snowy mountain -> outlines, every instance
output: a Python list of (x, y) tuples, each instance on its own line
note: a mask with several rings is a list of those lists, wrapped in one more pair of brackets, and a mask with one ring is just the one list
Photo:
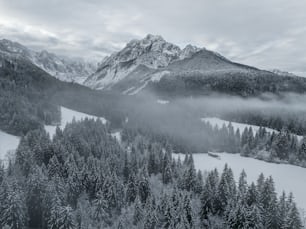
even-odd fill
[(95, 65), (92, 63), (86, 62), (80, 59), (76, 59), (65, 57), (60, 57), (52, 53), (50, 53), (44, 50), (40, 52), (34, 51), (16, 42), (13, 42), (4, 38), (3, 40), (0, 40), (0, 54), (6, 56), (6, 58), (23, 58), (31, 62), (51, 75), (63, 81), (72, 82), (82, 83), (89, 75), (93, 73), (96, 69)]
[(144, 39), (131, 41), (121, 50), (104, 59), (99, 66), (97, 71), (91, 75), (84, 81), (84, 85), (94, 89), (103, 90), (111, 90), (116, 91), (122, 94), (133, 95), (145, 90), (149, 90), (164, 96), (191, 96), (207, 94), (214, 92), (244, 96), (255, 96), (266, 92), (271, 93), (289, 92), (305, 93), (305, 81), (299, 77), (292, 75), (263, 70), (230, 61), (218, 53), (194, 46), (188, 45), (183, 49), (164, 40), (161, 36), (147, 35)]
[[(137, 73), (141, 69), (143, 77), (147, 73), (148, 73), (157, 69), (161, 69), (178, 60), (182, 60), (191, 56), (196, 52), (200, 51), (200, 49), (194, 46), (189, 45), (182, 50), (177, 46), (166, 41), (160, 36), (148, 34), (143, 40), (132, 40), (120, 51), (113, 54), (109, 57), (105, 58), (100, 65), (97, 71), (85, 81), (85, 85), (95, 89), (110, 89), (116, 84), (124, 79), (136, 70)], [(143, 72), (144, 67), (147, 69)]]

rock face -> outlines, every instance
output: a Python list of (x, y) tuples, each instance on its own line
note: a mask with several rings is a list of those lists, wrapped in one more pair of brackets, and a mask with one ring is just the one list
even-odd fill
[(143, 40), (132, 40), (121, 50), (104, 59), (96, 72), (87, 78), (84, 84), (94, 89), (101, 89), (118, 90), (122, 93), (131, 95), (136, 94), (152, 83), (160, 84), (160, 80), (167, 76), (176, 79), (178, 75), (191, 78), (200, 74), (205, 75), (213, 73), (215, 74), (234, 73), (248, 73), (260, 70), (254, 68), (234, 63), (228, 60), (219, 54), (196, 46), (188, 45), (183, 49), (164, 40), (161, 36), (147, 35)]
[[(123, 80), (134, 71), (139, 72), (140, 69), (143, 75), (157, 69), (161, 69), (178, 60), (182, 60), (191, 56), (200, 49), (194, 46), (189, 45), (182, 50), (177, 46), (166, 41), (160, 36), (150, 35), (150, 34), (141, 40), (132, 40), (120, 51), (113, 54), (109, 57), (104, 59), (96, 72), (85, 81), (85, 85), (95, 89), (109, 89), (119, 82)], [(146, 68), (145, 72), (142, 71)]]
[(0, 54), (12, 59), (17, 58), (22, 58), (31, 62), (51, 75), (63, 81), (82, 83), (84, 80), (96, 70), (95, 64), (90, 63), (84, 61), (80, 59), (74, 59), (66, 57), (60, 57), (52, 53), (50, 53), (44, 50), (40, 52), (36, 52), (16, 42), (13, 42), (9, 40), (4, 39), (0, 41)]

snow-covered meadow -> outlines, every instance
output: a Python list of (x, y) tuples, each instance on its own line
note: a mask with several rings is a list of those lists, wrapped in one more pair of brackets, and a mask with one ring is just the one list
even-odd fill
[[(8, 134), (2, 131), (0, 131), (0, 160), (6, 161), (7, 157), (7, 153), (9, 152), (13, 152), (17, 149), (20, 139), (20, 137)], [(61, 123), (59, 124), (59, 128), (64, 129), (67, 123), (71, 122), (74, 118), (77, 121), (79, 121), (86, 118), (94, 118), (94, 119), (98, 118), (98, 117), (79, 112), (63, 107), (61, 107)], [(55, 134), (56, 126), (46, 125), (45, 124), (45, 129), (49, 134), (51, 137)], [(105, 119), (101, 117), (99, 119), (104, 123), (106, 123), (106, 119)]]
[(2, 131), (0, 131), (0, 160), (5, 161), (6, 161), (8, 152), (12, 152), (15, 151), (18, 146), (20, 139), (20, 137), (8, 134)]
[[(72, 122), (73, 119), (75, 119), (75, 121), (79, 121), (86, 118), (92, 119), (91, 118), (95, 119), (99, 118), (104, 124), (106, 123), (106, 119), (104, 119), (104, 118), (91, 115), (76, 111), (63, 107), (61, 107), (61, 123), (58, 125), (60, 129), (64, 129), (67, 123)], [(56, 129), (56, 126), (46, 125), (45, 124), (45, 129), (49, 134), (51, 138), (55, 133)]]
[[(201, 153), (197, 154), (193, 154), (194, 161), (196, 170), (209, 171), (217, 168), (221, 173), (226, 163), (231, 167), (234, 173), (236, 180), (238, 180), (241, 172), (244, 169), (247, 174), (247, 179), (249, 183), (256, 181), (261, 172), (265, 177), (272, 176), (274, 180), (276, 190), (279, 195), (284, 191), (287, 193), (292, 192), (294, 196), (297, 203), (298, 207), (306, 210), (306, 199), (305, 195), (306, 187), (306, 169), (304, 168), (292, 165), (270, 163), (263, 161), (247, 157), (243, 157), (238, 154), (220, 153), (213, 153), (219, 156), (218, 158), (210, 156), (205, 153)], [(179, 156), (183, 160), (185, 155), (179, 154), (173, 154), (173, 156), (176, 160)]]

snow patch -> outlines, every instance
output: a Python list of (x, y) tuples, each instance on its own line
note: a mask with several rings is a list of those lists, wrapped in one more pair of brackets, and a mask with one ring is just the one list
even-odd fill
[(133, 87), (129, 88), (126, 90), (121, 93), (125, 95), (127, 94), (135, 89), (134, 85)]
[(135, 95), (145, 88), (147, 86), (148, 82), (147, 80), (144, 84), (132, 92), (128, 94), (130, 95)]
[(157, 103), (164, 105), (169, 103), (169, 101), (167, 100), (157, 100)]
[(5, 133), (6, 132), (0, 131), (0, 160), (4, 161), (5, 162), (8, 158), (7, 159), (9, 152), (15, 152), (16, 148), (17, 149), (20, 139), (20, 137)]
[(154, 82), (159, 82), (163, 76), (170, 73), (169, 71), (162, 71), (160, 72), (154, 73), (151, 78), (151, 81)]
[[(60, 129), (64, 129), (67, 123), (72, 122), (73, 119), (75, 119), (75, 121), (79, 121), (85, 119), (85, 118), (94, 119), (100, 119), (104, 125), (107, 121), (103, 117), (99, 117), (76, 111), (63, 107), (61, 107), (61, 122), (59, 126)], [(45, 129), (49, 134), (51, 137), (54, 136), (56, 130), (56, 126), (46, 125), (45, 124)]]
[(115, 138), (119, 143), (120, 145), (122, 141), (121, 135), (121, 132), (120, 131), (116, 131), (116, 132), (111, 133), (111, 136)]
[[(292, 192), (299, 208), (306, 210), (306, 200), (305, 196), (306, 184), (306, 168), (304, 168), (297, 166), (285, 164), (280, 164), (270, 163), (252, 158), (243, 157), (238, 154), (222, 153), (214, 153), (212, 154), (220, 156), (217, 158), (212, 157), (205, 153), (201, 153), (197, 154), (193, 154), (194, 161), (196, 170), (210, 171), (216, 168), (221, 172), (222, 172), (225, 164), (232, 168), (236, 181), (238, 181), (240, 173), (244, 169), (247, 175), (247, 180), (249, 184), (252, 182), (256, 182), (261, 172), (267, 177), (271, 175), (273, 178), (275, 183), (275, 187), (278, 195), (281, 195), (283, 190), (288, 194)], [(183, 160), (185, 156), (182, 154), (172, 154), (173, 158), (178, 159), (179, 157)]]

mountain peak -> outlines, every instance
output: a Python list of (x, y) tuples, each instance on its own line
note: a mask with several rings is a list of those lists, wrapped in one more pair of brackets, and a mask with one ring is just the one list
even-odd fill
[(149, 34), (143, 39), (147, 40), (156, 41), (164, 41), (165, 42), (164, 38), (162, 36), (158, 35), (155, 35)]

